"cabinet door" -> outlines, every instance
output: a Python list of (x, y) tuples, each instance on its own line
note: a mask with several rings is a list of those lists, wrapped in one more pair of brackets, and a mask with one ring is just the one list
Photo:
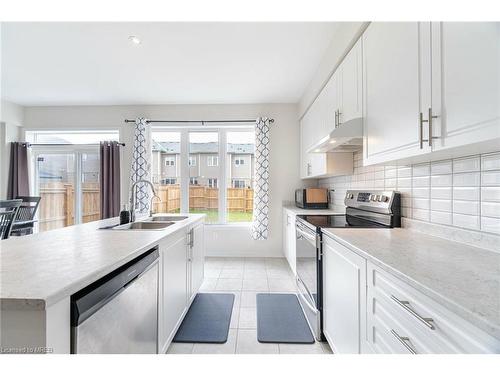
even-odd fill
[(286, 256), (291, 269), (295, 276), (296, 272), (296, 245), (295, 238), (296, 240), (295, 231), (295, 215), (291, 214), (287, 214), (286, 220), (287, 226), (286, 236), (287, 250), (287, 254)]
[(324, 132), (324, 136), (328, 136), (335, 128), (336, 112), (341, 110), (341, 73), (339, 69), (337, 69), (332, 76), (325, 86), (322, 92), (324, 98), (323, 107), (323, 121), (325, 129)]
[[(398, 23), (371, 23), (363, 35), (362, 43), (364, 100), (363, 110), (364, 136), (364, 164), (373, 164), (422, 154), (432, 151), (426, 142), (420, 148), (420, 126), (419, 115), (430, 102), (430, 23), (418, 23), (414, 22)], [(427, 139), (427, 126), (424, 125), (422, 138)]]
[(432, 24), (432, 34), (433, 98), (432, 109), (434, 114), (438, 116), (434, 121), (433, 131), (435, 137), (441, 137), (434, 140), (435, 149), (449, 148), (491, 140), (500, 137), (500, 22), (444, 22)]
[(205, 256), (204, 243), (204, 225), (202, 224), (197, 226), (192, 229), (192, 236), (191, 241), (192, 243), (190, 260), (191, 272), (191, 285), (190, 296), (191, 300), (195, 296), (202, 284), (204, 277), (204, 260)]
[(325, 336), (335, 353), (361, 353), (361, 341), (366, 335), (366, 260), (330, 238), (325, 238), (323, 247), (323, 325)]
[(160, 290), (159, 323), (159, 344), (160, 352), (166, 351), (177, 329), (180, 324), (187, 307), (187, 298), (188, 294), (187, 287), (187, 237), (185, 231), (180, 231), (167, 239), (160, 243), (161, 279)]
[(340, 112), (339, 123), (344, 123), (356, 118), (362, 118), (362, 58), (361, 39), (358, 41), (347, 55), (339, 68), (341, 76), (340, 85), (340, 98), (341, 98), (339, 106)]

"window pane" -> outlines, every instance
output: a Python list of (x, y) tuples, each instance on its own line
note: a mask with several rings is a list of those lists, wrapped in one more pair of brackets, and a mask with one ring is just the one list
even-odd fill
[(180, 132), (164, 131), (152, 132), (152, 181), (162, 202), (153, 199), (153, 211), (159, 213), (176, 213), (180, 212), (180, 199), (181, 195), (180, 186)]
[(95, 153), (86, 153), (82, 154), (82, 168), (81, 172), (82, 194), (82, 223), (85, 223), (93, 221), (100, 220), (100, 188), (99, 171), (100, 167), (99, 162), (99, 155), (96, 151)]
[(227, 132), (227, 158), (226, 167), (227, 189), (227, 222), (251, 222), (253, 214), (253, 200), (254, 166), (255, 131)]
[(40, 232), (69, 226), (74, 224), (74, 184), (75, 170), (74, 172), (75, 160), (73, 154), (39, 154), (35, 162), (37, 171), (37, 186), (39, 194), (41, 197), (40, 206), (38, 214), (38, 229)]
[(219, 195), (218, 182), (220, 178), (220, 170), (218, 164), (218, 155), (219, 149), (218, 132), (189, 132), (189, 159), (195, 161), (189, 167), (190, 180), (189, 193), (189, 213), (203, 213), (207, 214), (206, 222), (211, 223), (216, 223), (219, 221), (218, 208), (218, 199)]

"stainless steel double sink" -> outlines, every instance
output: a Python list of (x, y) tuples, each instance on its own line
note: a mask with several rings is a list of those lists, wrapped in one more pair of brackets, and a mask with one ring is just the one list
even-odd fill
[(188, 218), (187, 216), (174, 216), (172, 215), (168, 216), (156, 216), (143, 220), (117, 226), (111, 229), (116, 230), (162, 230), (176, 223), (177, 222), (182, 221)]

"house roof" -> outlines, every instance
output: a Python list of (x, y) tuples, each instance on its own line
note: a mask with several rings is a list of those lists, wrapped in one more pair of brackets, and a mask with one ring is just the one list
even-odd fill
[[(153, 141), (153, 151), (158, 151), (162, 153), (171, 154), (180, 154), (180, 142), (159, 142)], [(207, 143), (190, 143), (190, 154), (203, 153), (218, 153), (218, 144), (215, 142), (211, 142)], [(238, 144), (228, 143), (228, 153), (241, 154), (254, 154), (254, 144)]]

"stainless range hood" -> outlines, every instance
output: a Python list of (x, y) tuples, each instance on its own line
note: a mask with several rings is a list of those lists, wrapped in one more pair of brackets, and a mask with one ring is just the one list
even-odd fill
[(312, 153), (339, 152), (354, 152), (362, 149), (363, 139), (363, 127), (362, 118), (356, 118), (344, 123), (343, 123), (332, 131), (329, 135), (325, 137), (316, 144), (306, 151)]

